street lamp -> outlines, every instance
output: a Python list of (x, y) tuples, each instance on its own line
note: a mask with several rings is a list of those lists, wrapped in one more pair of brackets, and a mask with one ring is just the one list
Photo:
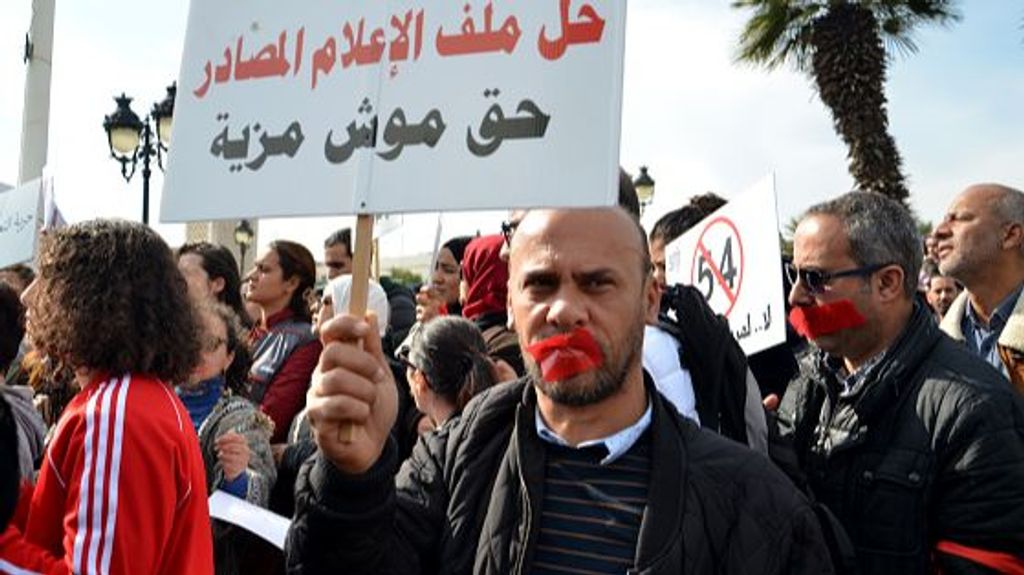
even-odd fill
[(641, 166), (639, 175), (633, 182), (641, 208), (641, 212), (652, 203), (655, 190), (655, 182), (648, 172), (648, 166)]
[[(143, 191), (143, 207), (142, 222), (148, 226), (150, 165), (152, 156), (156, 156), (158, 165), (163, 171), (162, 158), (163, 152), (167, 152), (170, 140), (176, 90), (176, 84), (167, 87), (167, 94), (164, 100), (154, 105), (150, 113), (144, 120), (140, 120), (130, 106), (132, 99), (124, 94), (114, 98), (118, 108), (112, 114), (105, 116), (103, 127), (107, 134), (111, 156), (121, 164), (121, 173), (126, 181), (130, 181), (134, 174), (140, 157), (142, 161)], [(152, 125), (155, 125), (155, 142)]]
[(239, 266), (240, 278), (245, 276), (244, 264), (245, 256), (247, 249), (252, 243), (254, 236), (254, 232), (248, 220), (242, 219), (234, 230), (234, 239), (239, 248), (240, 255)]

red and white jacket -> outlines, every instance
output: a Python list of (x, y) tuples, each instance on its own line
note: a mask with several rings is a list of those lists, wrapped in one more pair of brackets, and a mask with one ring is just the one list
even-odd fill
[(112, 378), (100, 377), (82, 390), (67, 407), (46, 453), (39, 480), (32, 494), (27, 521), (21, 528), (12, 526), (0, 536), (0, 573), (95, 574), (213, 574), (213, 557), (210, 522), (205, 489), (204, 466), (194, 429), (182, 404), (167, 384), (138, 374)]

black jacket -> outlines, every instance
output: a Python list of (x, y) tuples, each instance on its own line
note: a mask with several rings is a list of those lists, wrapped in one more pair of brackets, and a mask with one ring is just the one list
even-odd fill
[(0, 533), (5, 530), (18, 502), (20, 475), (18, 461), (18, 452), (17, 429), (13, 413), (5, 398), (0, 394)]
[[(917, 305), (904, 332), (879, 363), (869, 368), (863, 381), (845, 394), (834, 370), (837, 360), (819, 353), (809, 357), (802, 374), (789, 387), (778, 413), (780, 435), (795, 448), (796, 462), (810, 492), (839, 518), (856, 548), (857, 561), (863, 573), (921, 574), (933, 568), (934, 549), (939, 540), (1020, 556), (1024, 547), (1024, 403), (993, 368), (941, 333), (923, 306)], [(947, 573), (963, 573), (963, 565), (939, 553), (937, 559)]]
[(748, 444), (746, 413), (747, 376), (748, 368), (747, 357), (733, 336), (726, 319), (712, 310), (700, 292), (692, 286), (673, 285), (663, 294), (661, 305), (663, 311), (659, 316), (659, 326), (681, 342), (680, 361), (691, 373), (696, 401), (696, 408), (702, 426), (743, 444)]
[[(394, 478), (395, 446), (389, 444), (377, 465), (363, 476), (345, 476), (319, 455), (306, 463), (297, 488), (297, 511), (286, 545), (289, 573), (481, 573), (504, 574), (528, 572), (538, 529), (546, 445), (535, 434), (535, 393), (526, 378), (488, 389), (470, 403), (459, 420), (424, 438)], [(763, 456), (697, 427), (677, 414), (657, 393), (652, 393), (651, 454), (652, 465), (650, 491), (637, 546), (637, 573), (831, 573), (831, 568), (819, 526), (804, 497)]]

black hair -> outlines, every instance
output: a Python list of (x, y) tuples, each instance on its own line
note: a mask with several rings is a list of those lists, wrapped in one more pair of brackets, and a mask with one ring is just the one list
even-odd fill
[(713, 193), (709, 192), (704, 194), (692, 197), (687, 204), (662, 216), (655, 224), (650, 233), (651, 242), (660, 241), (666, 245), (677, 239), (702, 220), (726, 204), (726, 200)]
[(270, 243), (269, 248), (277, 254), (282, 273), (282, 279), (286, 281), (294, 277), (299, 278), (299, 284), (293, 293), (289, 302), (289, 308), (298, 320), (311, 321), (311, 315), (309, 301), (313, 294), (316, 278), (316, 271), (315, 262), (311, 253), (305, 247), (300, 244), (286, 240), (277, 240)]
[(20, 344), (24, 336), (25, 326), (25, 310), (19, 299), (19, 295), (14, 288), (4, 283), (0, 283), (0, 373), (5, 372), (17, 355)]
[(227, 339), (225, 343), (227, 351), (234, 354), (233, 362), (228, 366), (225, 375), (225, 386), (237, 395), (243, 395), (248, 375), (251, 367), (252, 359), (244, 337), (244, 330), (238, 315), (229, 307), (221, 303), (209, 302), (202, 302), (199, 306), (201, 313), (209, 313), (223, 323), (226, 329)]
[(459, 236), (450, 239), (442, 245), (442, 249), (447, 249), (452, 252), (453, 256), (457, 263), (461, 264), (467, 245), (475, 238), (471, 236)]
[(324, 248), (328, 248), (337, 245), (344, 245), (349, 257), (353, 257), (353, 247), (351, 239), (351, 228), (343, 228), (331, 233), (326, 239), (324, 243)]
[(18, 458), (18, 445), (16, 424), (12, 410), (4, 397), (0, 393), (0, 532), (5, 531), (17, 505), (19, 493), (20, 472)]
[(223, 246), (203, 241), (199, 242), (186, 243), (177, 250), (178, 259), (187, 254), (194, 254), (200, 257), (202, 267), (210, 279), (224, 279), (224, 288), (217, 296), (217, 300), (227, 305), (238, 314), (246, 327), (250, 327), (241, 296), (241, 281), (238, 264), (230, 250)]
[(428, 387), (435, 393), (454, 405), (459, 412), (473, 396), (496, 383), (496, 376), (487, 354), (486, 345), (479, 329), (474, 323), (464, 318), (455, 316), (445, 316), (424, 324), (423, 328), (413, 337), (408, 354), (408, 362), (424, 374)]
[(640, 221), (641, 213), (639, 199), (636, 191), (634, 182), (628, 173), (624, 169), (620, 167), (619, 172), (618, 201), (618, 205), (633, 216), (636, 220)]

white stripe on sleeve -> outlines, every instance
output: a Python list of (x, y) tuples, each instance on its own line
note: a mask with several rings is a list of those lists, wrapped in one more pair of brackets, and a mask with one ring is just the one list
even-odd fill
[(83, 550), (87, 529), (87, 513), (90, 495), (89, 486), (89, 479), (92, 474), (94, 452), (93, 447), (93, 438), (96, 415), (95, 411), (96, 403), (103, 389), (102, 385), (97, 387), (88, 401), (84, 413), (86, 427), (83, 453), (84, 457), (84, 465), (82, 473), (79, 479), (78, 502), (78, 519), (73, 549), (73, 570), (78, 573), (83, 572)]
[(125, 407), (130, 387), (130, 376), (126, 374), (122, 379), (118, 389), (117, 403), (115, 413), (112, 459), (110, 470), (110, 484), (108, 494), (108, 512), (104, 524), (104, 547), (101, 560), (101, 573), (109, 573), (113, 547), (115, 542), (114, 538), (118, 508), (119, 494), (119, 480), (124, 430), (125, 420)]

